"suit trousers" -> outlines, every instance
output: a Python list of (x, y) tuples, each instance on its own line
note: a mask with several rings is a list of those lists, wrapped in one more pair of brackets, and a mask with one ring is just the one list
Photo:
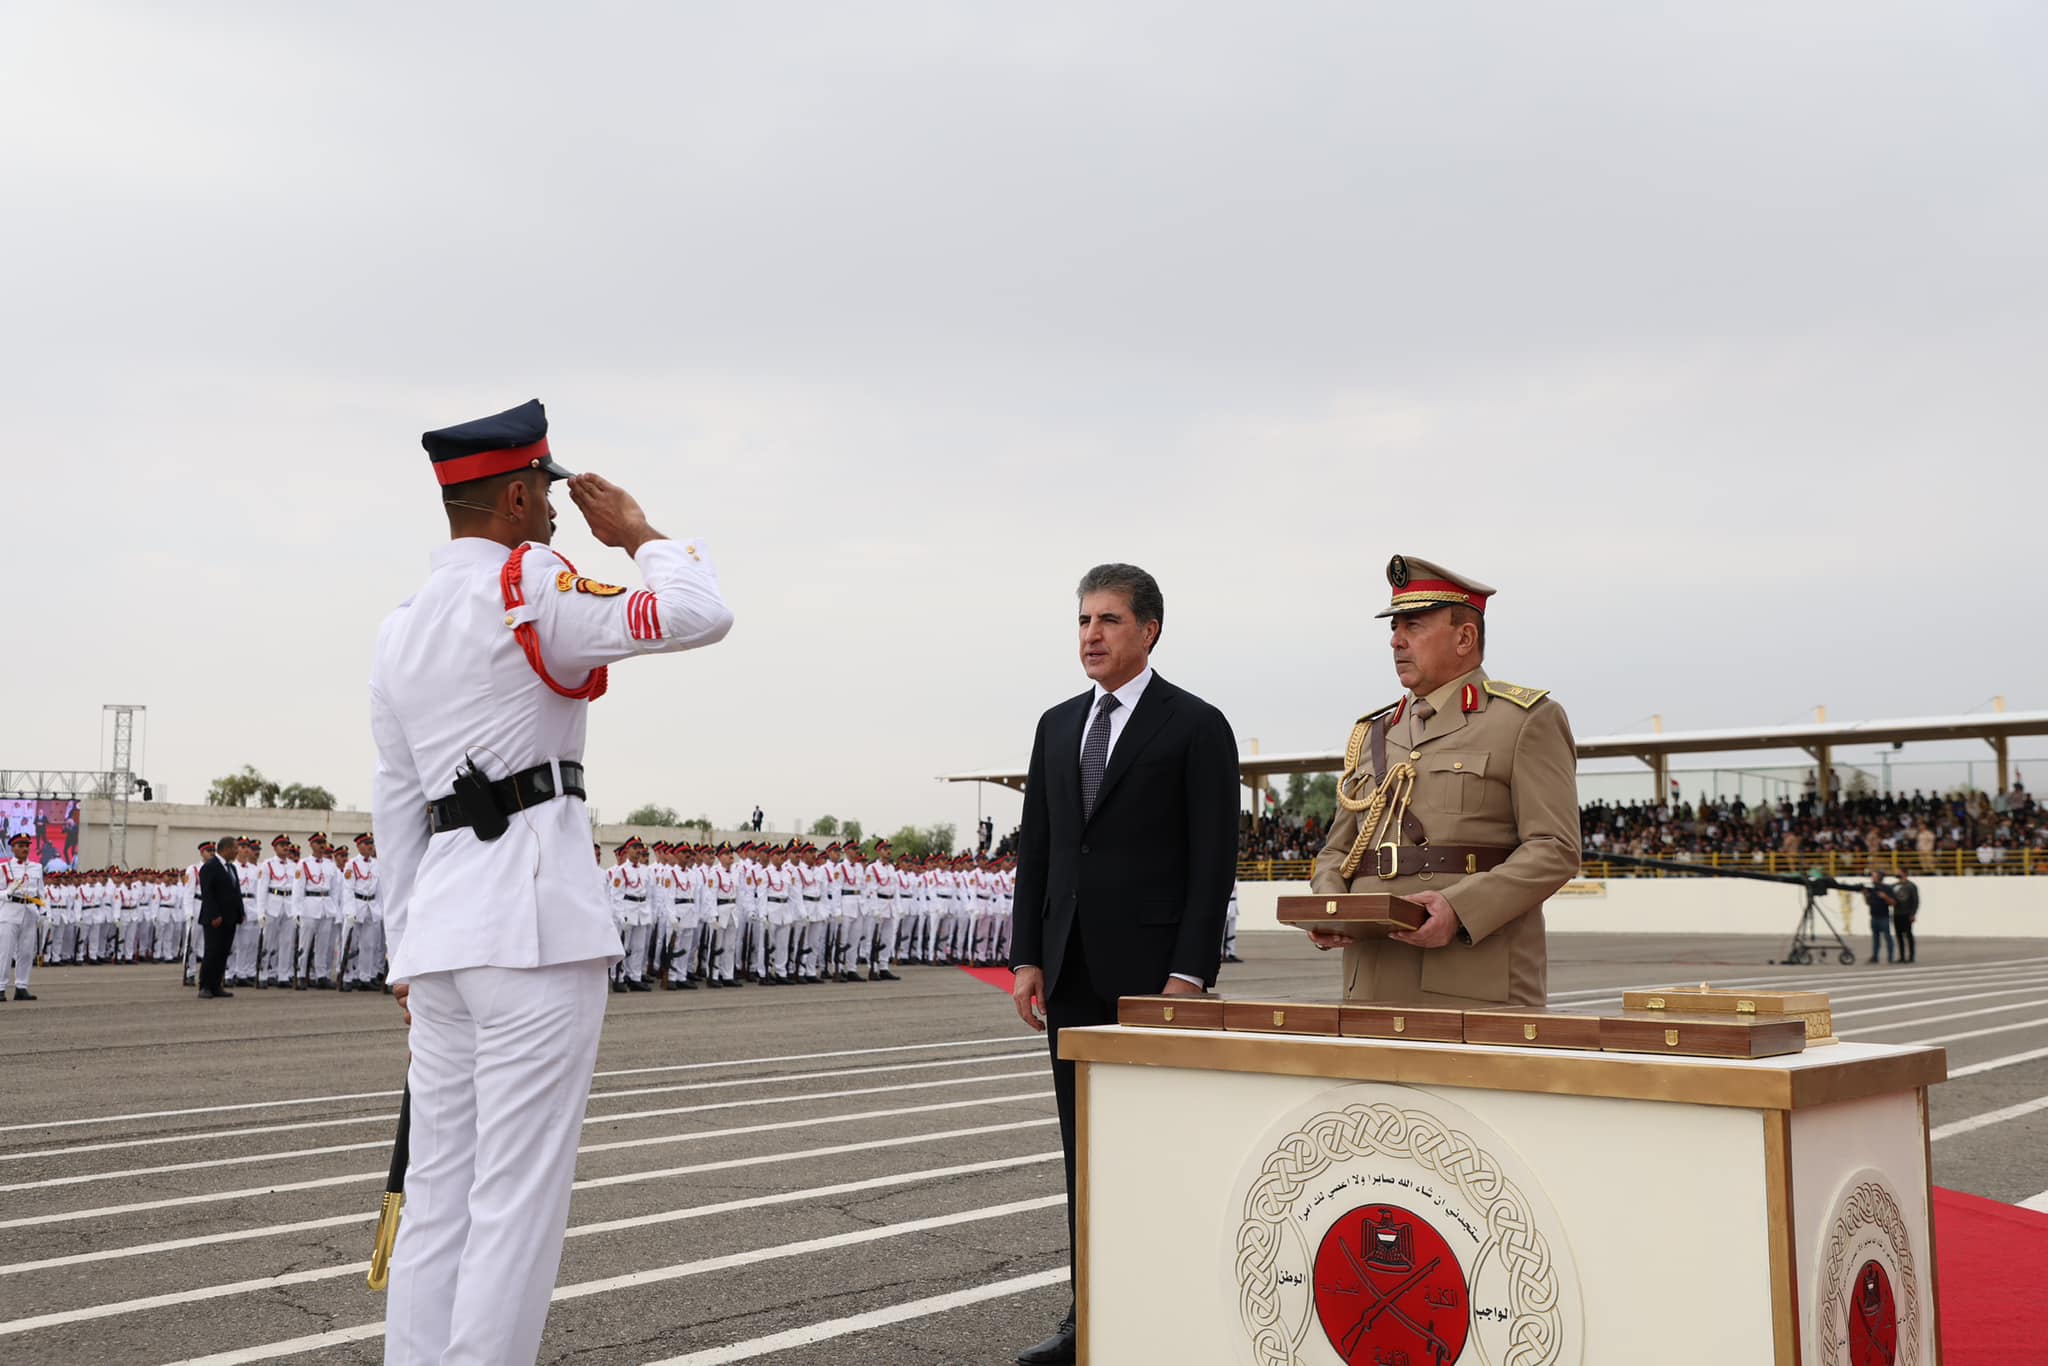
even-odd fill
[(217, 991), (222, 989), (224, 974), (230, 949), (235, 942), (237, 927), (224, 923), (218, 927), (202, 922), (201, 926), (204, 936), (204, 949), (199, 968), (198, 983), (200, 989)]
[(1117, 999), (1098, 994), (1089, 973), (1082, 947), (1082, 938), (1076, 926), (1070, 935), (1058, 981), (1045, 1002), (1048, 1041), (1065, 1166), (1070, 1259), (1076, 1242), (1076, 1065), (1058, 1057), (1059, 1035), (1064, 1028), (1115, 1024), (1117, 1019)]
[(411, 1136), (405, 1212), (394, 1254), (386, 1320), (386, 1366), (515, 1366), (536, 1361), (561, 1257), (577, 1153), (608, 994), (608, 962), (594, 960), (526, 969), (479, 967), (419, 975), (411, 980)]

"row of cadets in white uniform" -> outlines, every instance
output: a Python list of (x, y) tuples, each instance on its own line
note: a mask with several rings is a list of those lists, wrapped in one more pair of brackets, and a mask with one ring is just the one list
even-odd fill
[[(42, 873), (44, 880), (37, 937), (47, 965), (155, 962), (175, 962), (179, 945), (181, 893), (175, 874), (154, 870), (93, 870), (81, 872)], [(27, 985), (17, 971), (16, 988)]]
[[(381, 982), (385, 969), (383, 919), (373, 840), (368, 834), (356, 837), (357, 853), (337, 865), (323, 835), (316, 835), (313, 858), (302, 857), (286, 835), (274, 837), (272, 858), (254, 862), (255, 841), (243, 840), (239, 858), (229, 857), (244, 901), (245, 920), (236, 930), (223, 979), (228, 986), (327, 988), (337, 984), (344, 990), (361, 990)], [(194, 980), (203, 943), (197, 929), (199, 863), (184, 871), (185, 975), (188, 985)], [(211, 842), (201, 845), (202, 854), (212, 853)]]

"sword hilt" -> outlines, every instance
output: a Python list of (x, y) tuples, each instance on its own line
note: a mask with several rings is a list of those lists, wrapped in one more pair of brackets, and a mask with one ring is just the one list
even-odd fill
[(390, 1263), (399, 1228), (405, 1193), (398, 1191), (388, 1191), (383, 1195), (378, 1227), (367, 1280), (368, 1288), (374, 1291), (384, 1291), (388, 1288)]

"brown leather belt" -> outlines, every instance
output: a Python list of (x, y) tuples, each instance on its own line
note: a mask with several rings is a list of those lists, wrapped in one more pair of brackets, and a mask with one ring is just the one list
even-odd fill
[(1463, 875), (1491, 869), (1506, 861), (1514, 851), (1509, 848), (1484, 846), (1425, 845), (1380, 845), (1374, 851), (1373, 869), (1380, 879), (1388, 880), (1421, 874)]

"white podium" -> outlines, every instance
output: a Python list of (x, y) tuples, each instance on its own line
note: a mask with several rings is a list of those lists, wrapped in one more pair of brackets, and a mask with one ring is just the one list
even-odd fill
[(1062, 1032), (1061, 1053), (1078, 1063), (1078, 1240), (1076, 1274), (1081, 1362), (1101, 1366), (1933, 1366), (1939, 1363), (1926, 1090), (1946, 1077), (1945, 1050), (1842, 1043), (1759, 1061), (1107, 1026)]

